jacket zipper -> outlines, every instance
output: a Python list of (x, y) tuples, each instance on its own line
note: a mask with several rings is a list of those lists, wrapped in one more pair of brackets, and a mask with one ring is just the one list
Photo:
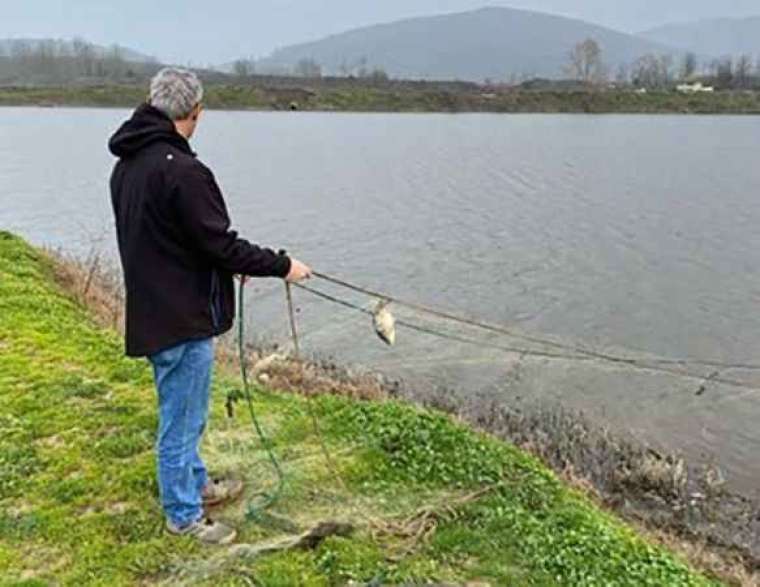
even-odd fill
[(220, 329), (219, 316), (220, 311), (218, 307), (219, 285), (218, 275), (215, 270), (212, 270), (211, 275), (210, 309), (211, 313), (213, 328), (216, 330)]

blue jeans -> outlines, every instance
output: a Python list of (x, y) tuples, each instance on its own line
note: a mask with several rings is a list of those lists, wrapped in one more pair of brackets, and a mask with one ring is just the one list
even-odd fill
[(162, 506), (169, 521), (177, 527), (184, 527), (200, 519), (203, 515), (202, 492), (208, 481), (207, 471), (199, 453), (199, 447), (208, 419), (211, 376), (214, 358), (214, 344), (211, 338), (181, 344), (148, 357), (153, 367), (159, 402), (159, 427), (157, 441), (158, 478)]

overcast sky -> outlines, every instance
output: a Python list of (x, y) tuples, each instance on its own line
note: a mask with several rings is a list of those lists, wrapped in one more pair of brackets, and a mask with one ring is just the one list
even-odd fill
[(583, 19), (630, 32), (634, 32), (668, 22), (724, 16), (746, 16), (760, 14), (760, 3), (756, 0), (627, 0), (512, 0), (506, 2), (482, 0), (138, 0), (16, 0), (4, 2), (0, 19), (0, 37), (44, 37), (67, 38), (79, 36), (100, 44), (119, 43), (172, 62), (199, 65), (229, 61), (241, 55), (264, 56), (276, 47), (313, 39), (355, 27), (412, 16), (467, 10), (487, 5), (501, 5), (554, 13)]

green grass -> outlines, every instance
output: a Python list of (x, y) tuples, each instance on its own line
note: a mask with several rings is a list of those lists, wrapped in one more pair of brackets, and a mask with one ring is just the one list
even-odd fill
[[(328, 539), (314, 551), (284, 552), (251, 560), (232, 557), (230, 550), (201, 548), (190, 540), (169, 538), (163, 530), (155, 479), (152, 442), (156, 419), (151, 377), (147, 364), (123, 359), (120, 337), (97, 327), (87, 313), (54, 285), (52, 261), (16, 237), (0, 231), (0, 585), (132, 585), (136, 584), (259, 585), (342, 585), (350, 581), (380, 584), (481, 581), (496, 585), (714, 585), (670, 553), (641, 539), (627, 526), (566, 486), (534, 459), (511, 446), (472, 431), (445, 416), (396, 403), (362, 403), (336, 397), (319, 398), (316, 405), (330, 447), (346, 484), (339, 483), (324, 461), (310, 427), (306, 399), (257, 389), (256, 406), (283, 462), (287, 477), (284, 495), (271, 511), (248, 520), (245, 501), (221, 514), (240, 528), (241, 540), (251, 544), (278, 538), (326, 519), (350, 520), (358, 528), (352, 537)], [(242, 411), (233, 421), (223, 416), (223, 396), (238, 383), (222, 374), (216, 381), (212, 425), (204, 451), (216, 472), (238, 472), (249, 481), (249, 500), (274, 483), (273, 475)], [(367, 519), (389, 522), (406, 518), (430, 504), (452, 504), (489, 486), (493, 490), (439, 515), (427, 539), (417, 542), (371, 531)]]

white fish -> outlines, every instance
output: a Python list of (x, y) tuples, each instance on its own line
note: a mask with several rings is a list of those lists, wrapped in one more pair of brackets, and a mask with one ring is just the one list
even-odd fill
[(373, 311), (374, 325), (375, 330), (378, 335), (384, 342), (390, 346), (395, 345), (396, 333), (395, 326), (396, 322), (394, 317), (388, 308), (390, 302), (386, 300), (381, 300), (376, 306)]

